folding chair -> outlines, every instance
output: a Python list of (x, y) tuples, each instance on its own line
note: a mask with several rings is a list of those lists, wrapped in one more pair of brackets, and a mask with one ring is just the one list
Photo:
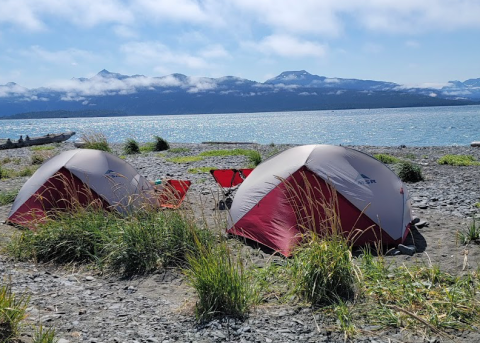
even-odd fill
[(186, 196), (188, 190), (191, 185), (191, 181), (185, 180), (167, 180), (163, 185), (162, 189), (158, 198), (159, 204), (161, 207), (175, 209), (179, 208)]
[(222, 210), (226, 208), (230, 209), (233, 200), (231, 197), (233, 193), (244, 180), (252, 171), (254, 169), (213, 169), (209, 171), (221, 189), (225, 199), (219, 201), (219, 209)]

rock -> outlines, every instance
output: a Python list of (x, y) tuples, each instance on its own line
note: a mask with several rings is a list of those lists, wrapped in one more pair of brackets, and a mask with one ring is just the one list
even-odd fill
[(416, 249), (414, 245), (407, 245), (399, 244), (397, 247), (399, 251), (403, 254), (411, 256), (416, 253)]

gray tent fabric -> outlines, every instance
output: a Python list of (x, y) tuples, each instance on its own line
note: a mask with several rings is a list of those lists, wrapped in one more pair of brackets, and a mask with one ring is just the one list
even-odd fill
[(61, 169), (64, 168), (74, 175), (109, 204), (112, 208), (125, 213), (127, 209), (142, 206), (146, 203), (157, 204), (152, 185), (130, 165), (121, 159), (109, 153), (101, 151), (88, 149), (78, 149), (64, 152), (46, 161), (24, 185), (17, 196), (9, 214), (9, 219), (24, 204), (51, 178)]
[(235, 231), (235, 227), (247, 230), (242, 225), (250, 225), (252, 230), (256, 230), (255, 225), (256, 220), (251, 218), (253, 211), (259, 216), (258, 225), (266, 225), (257, 209), (260, 203), (267, 210), (266, 197), (271, 201), (275, 201), (269, 194), (286, 179), (302, 168), (306, 168), (322, 179), (335, 187), (336, 191), (367, 216), (394, 240), (401, 240), (404, 236), (412, 219), (410, 199), (406, 188), (398, 176), (385, 165), (371, 156), (356, 150), (341, 146), (321, 145), (305, 145), (292, 148), (278, 154), (260, 164), (245, 180), (238, 189), (231, 208), (228, 226), (230, 231)]

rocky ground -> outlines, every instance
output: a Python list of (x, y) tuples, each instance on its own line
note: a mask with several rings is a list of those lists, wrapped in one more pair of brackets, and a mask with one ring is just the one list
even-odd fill
[[(256, 308), (245, 321), (229, 319), (215, 320), (201, 326), (194, 321), (195, 295), (181, 274), (174, 270), (163, 271), (153, 275), (125, 280), (113, 275), (100, 275), (96, 271), (72, 266), (65, 268), (13, 261), (3, 252), (0, 256), (0, 276), (11, 280), (15, 292), (26, 291), (31, 297), (28, 322), (54, 327), (61, 343), (74, 342), (288, 342), (343, 342), (343, 334), (335, 329), (335, 324), (309, 309), (301, 306), (272, 305)], [(355, 147), (370, 154), (385, 153), (421, 164), (426, 181), (406, 185), (412, 198), (414, 214), (427, 223), (413, 233), (413, 243), (418, 247), (415, 256), (401, 255), (388, 257), (393, 263), (434, 263), (444, 270), (456, 274), (479, 268), (480, 250), (479, 245), (461, 246), (456, 241), (456, 232), (466, 228), (472, 217), (480, 215), (480, 210), (474, 204), (480, 201), (480, 167), (463, 167), (439, 166), (435, 160), (446, 154), (470, 154), (480, 161), (480, 148), (460, 147)], [(205, 215), (208, 222), (213, 223), (224, 218), (225, 212), (216, 210), (216, 201), (221, 198), (221, 192), (210, 175), (203, 173), (191, 174), (188, 169), (202, 167), (232, 168), (245, 167), (248, 163), (244, 156), (208, 157), (201, 161), (184, 164), (167, 163), (166, 158), (179, 155), (168, 152), (160, 156), (156, 153), (128, 156), (126, 160), (149, 179), (167, 178), (188, 179), (193, 182), (187, 203)], [(362, 334), (353, 340), (360, 342), (431, 342), (443, 340), (435, 335), (424, 336), (397, 330), (378, 331), (373, 327), (361, 327)], [(173, 144), (175, 148), (189, 148), (180, 155), (196, 155), (203, 150), (243, 148), (259, 150), (264, 157), (289, 147), (288, 146)], [(4, 168), (17, 169), (30, 164), (32, 151), (27, 148), (0, 151), (0, 161), (10, 158)], [(480, 334), (474, 330), (467, 332), (453, 332), (457, 342), (480, 342)], [(0, 180), (0, 191), (20, 188), (27, 178)], [(4, 245), (18, 229), (0, 224), (0, 244)], [(10, 206), (0, 206), (0, 221), (6, 220)], [(66, 143), (55, 150), (73, 149), (72, 143)], [(258, 259), (268, 259), (266, 253), (257, 253)], [(21, 339), (29, 341), (28, 333)], [(120, 146), (116, 150), (120, 154)]]

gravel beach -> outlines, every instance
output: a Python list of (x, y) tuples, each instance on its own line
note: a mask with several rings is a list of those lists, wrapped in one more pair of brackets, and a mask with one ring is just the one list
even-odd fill
[[(335, 322), (326, 319), (308, 307), (276, 304), (255, 308), (245, 321), (230, 319), (215, 320), (203, 325), (196, 324), (194, 313), (195, 294), (179, 271), (169, 270), (142, 277), (123, 279), (112, 275), (106, 276), (85, 268), (59, 268), (54, 266), (13, 261), (3, 251), (0, 255), (0, 276), (11, 280), (13, 290), (19, 292), (26, 291), (31, 297), (27, 322), (55, 328), (60, 343), (77, 342), (318, 342), (344, 342), (343, 333), (335, 329)], [(393, 264), (431, 263), (455, 275), (480, 268), (480, 245), (464, 245), (457, 244), (456, 231), (465, 229), (474, 217), (480, 218), (480, 208), (474, 205), (480, 202), (480, 166), (457, 167), (437, 164), (437, 160), (447, 154), (471, 155), (480, 161), (480, 148), (462, 146), (440, 147), (386, 147), (358, 146), (353, 148), (371, 154), (384, 153), (419, 164), (426, 180), (406, 185), (412, 200), (414, 215), (426, 222), (414, 231), (409, 240), (418, 247), (414, 256), (402, 255), (386, 257)], [(168, 152), (128, 155), (125, 159), (150, 180), (167, 178), (192, 180), (192, 184), (186, 201), (188, 206), (205, 216), (207, 221), (212, 223), (226, 216), (226, 212), (216, 210), (216, 203), (221, 197), (221, 192), (209, 173), (194, 173), (194, 169), (203, 167), (230, 168), (246, 167), (248, 163), (246, 156), (206, 157), (200, 161), (181, 163), (167, 162), (167, 158), (179, 156), (194, 156), (203, 151), (217, 149), (257, 149), (264, 158), (291, 147), (286, 145), (231, 144), (201, 144), (173, 143), (171, 148), (185, 148), (179, 153)], [(363, 327), (354, 342), (429, 342), (444, 341), (443, 337), (433, 334), (426, 336), (393, 329), (380, 331), (373, 327)], [(20, 169), (31, 164), (32, 150), (28, 148), (0, 150), (0, 161), (10, 161), (2, 166), (9, 169)], [(480, 342), (480, 333), (475, 330), (463, 332), (449, 332), (457, 342)], [(28, 178), (28, 177), (0, 180), (0, 191), (19, 189)], [(4, 246), (17, 229), (0, 223), (0, 245)], [(66, 142), (43, 154), (52, 154), (64, 150), (75, 149), (72, 142)], [(12, 205), (0, 206), (0, 222), (5, 220)], [(270, 256), (260, 251), (255, 254), (257, 260), (267, 260)], [(114, 145), (114, 152), (121, 156), (121, 145)], [(29, 342), (28, 329), (21, 340)]]

